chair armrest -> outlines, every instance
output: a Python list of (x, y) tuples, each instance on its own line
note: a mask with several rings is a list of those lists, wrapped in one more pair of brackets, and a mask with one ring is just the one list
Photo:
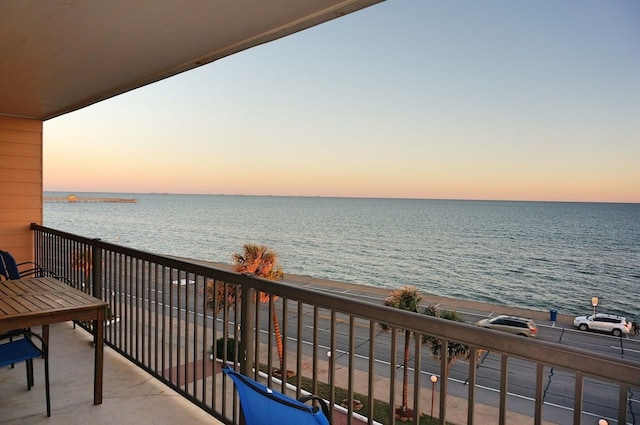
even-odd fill
[(299, 401), (303, 403), (305, 403), (308, 401), (317, 401), (321, 408), (324, 414), (327, 419), (331, 416), (329, 416), (329, 411), (327, 403), (322, 397), (315, 395), (308, 395), (306, 396), (302, 396), (297, 399)]

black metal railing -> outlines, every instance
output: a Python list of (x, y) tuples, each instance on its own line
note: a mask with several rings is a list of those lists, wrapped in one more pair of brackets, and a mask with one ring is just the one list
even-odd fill
[[(640, 391), (640, 363), (591, 353), (556, 344), (493, 332), (470, 325), (416, 314), (357, 299), (297, 286), (287, 282), (275, 282), (210, 267), (203, 262), (157, 255), (75, 235), (33, 224), (36, 262), (72, 280), (75, 286), (109, 302), (109, 322), (105, 329), (106, 344), (220, 420), (230, 424), (239, 423), (239, 405), (231, 385), (219, 372), (219, 361), (237, 364), (241, 372), (284, 392), (323, 394), (333, 406), (345, 405), (341, 410), (331, 409), (331, 415), (345, 415), (348, 423), (396, 423), (394, 411), (402, 394), (402, 362), (406, 330), (411, 334), (411, 361), (409, 409), (416, 424), (427, 413), (443, 425), (458, 415), (463, 423), (474, 424), (478, 404), (496, 405), (493, 423), (506, 424), (510, 415), (522, 415), (539, 425), (555, 404), (554, 398), (570, 399), (570, 421), (577, 425), (585, 421), (584, 405), (591, 402), (592, 387), (598, 386), (596, 393), (608, 395), (598, 402), (604, 417), (622, 424), (635, 417), (632, 393)], [(468, 348), (468, 359), (449, 365), (447, 348), (458, 342)], [(437, 361), (424, 344), (422, 336), (435, 337), (442, 346)], [(547, 390), (553, 375), (567, 383), (561, 394), (550, 394)], [(514, 400), (515, 387), (530, 401)], [(280, 348), (273, 336), (277, 329), (282, 336)], [(497, 394), (485, 389), (495, 383)]]

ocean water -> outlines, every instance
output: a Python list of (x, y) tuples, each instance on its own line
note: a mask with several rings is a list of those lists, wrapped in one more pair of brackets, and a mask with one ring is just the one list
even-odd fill
[[(640, 318), (640, 204), (426, 200), (251, 196), (75, 193), (80, 196), (137, 198), (136, 204), (96, 203), (44, 203), (44, 225), (90, 238), (96, 238), (145, 251), (231, 264), (233, 252), (241, 252), (244, 243), (266, 244), (277, 253), (284, 272), (392, 289), (413, 284), (423, 292), (437, 295), (540, 310), (555, 309), (564, 314), (587, 314), (592, 311), (591, 297), (599, 296), (598, 311), (622, 314), (631, 320)], [(44, 196), (65, 196), (69, 194), (48, 192)]]

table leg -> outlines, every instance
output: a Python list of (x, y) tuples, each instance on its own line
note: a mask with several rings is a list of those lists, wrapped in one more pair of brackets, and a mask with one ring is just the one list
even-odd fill
[(105, 311), (105, 306), (98, 309), (96, 322), (94, 325), (95, 356), (94, 377), (94, 405), (102, 404), (103, 382), (103, 360), (104, 351), (103, 353), (104, 333)]
[(43, 340), (47, 347), (49, 346), (49, 326), (48, 324), (42, 326), (42, 336)]

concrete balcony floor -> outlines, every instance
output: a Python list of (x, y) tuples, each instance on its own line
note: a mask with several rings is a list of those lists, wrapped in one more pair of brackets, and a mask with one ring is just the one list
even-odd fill
[[(121, 425), (145, 423), (164, 424), (188, 423), (193, 425), (222, 423), (109, 348), (105, 346), (103, 405), (93, 406), (93, 371), (94, 353), (91, 334), (78, 327), (74, 330), (71, 321), (50, 326), (50, 369), (52, 417), (46, 417), (43, 362), (37, 360), (34, 365), (35, 387), (27, 392), (25, 366), (23, 362), (12, 369), (8, 367), (0, 368), (0, 424), (93, 425)], [(467, 423), (466, 400), (448, 395), (447, 421), (454, 424)], [(475, 403), (475, 424), (486, 425), (498, 423), (498, 408)], [(495, 311), (495, 306), (484, 304), (455, 300), (457, 307), (469, 311)], [(507, 423), (534, 424), (534, 418), (507, 411)], [(537, 322), (544, 323), (547, 314), (543, 312), (523, 312), (517, 309), (511, 309), (506, 313), (525, 315), (535, 318)], [(365, 393), (368, 380), (366, 373), (356, 370), (356, 390)], [(336, 371), (336, 385), (346, 389), (346, 371)], [(381, 395), (389, 388), (388, 380), (378, 377), (375, 385)], [(333, 425), (347, 424), (346, 415), (340, 411), (335, 411)], [(427, 389), (421, 393), (422, 406), (429, 406), (431, 401), (431, 391)], [(559, 321), (572, 325), (570, 316), (559, 315)], [(450, 306), (451, 300), (437, 299), (428, 301)], [(324, 376), (328, 367), (321, 361), (319, 373)], [(438, 396), (437, 392), (434, 414), (438, 414)], [(372, 297), (372, 290), (367, 290), (365, 296)], [(354, 285), (349, 285), (349, 293), (353, 294)], [(339, 285), (348, 285), (336, 283), (334, 290), (340, 290)], [(365, 423), (357, 418), (353, 424)], [(268, 354), (263, 353), (262, 358), (266, 358)], [(305, 359), (309, 365), (312, 359)]]
[(205, 424), (222, 424), (214, 418), (109, 348), (105, 346), (103, 404), (93, 405), (93, 380), (94, 350), (91, 344), (92, 336), (81, 328), (73, 329), (71, 321), (50, 326), (50, 360), (51, 418), (46, 416), (43, 360), (34, 361), (35, 385), (31, 391), (27, 391), (25, 363), (16, 364), (14, 368), (6, 367), (0, 369), (0, 424), (86, 425), (167, 424), (188, 423), (192, 425)]

